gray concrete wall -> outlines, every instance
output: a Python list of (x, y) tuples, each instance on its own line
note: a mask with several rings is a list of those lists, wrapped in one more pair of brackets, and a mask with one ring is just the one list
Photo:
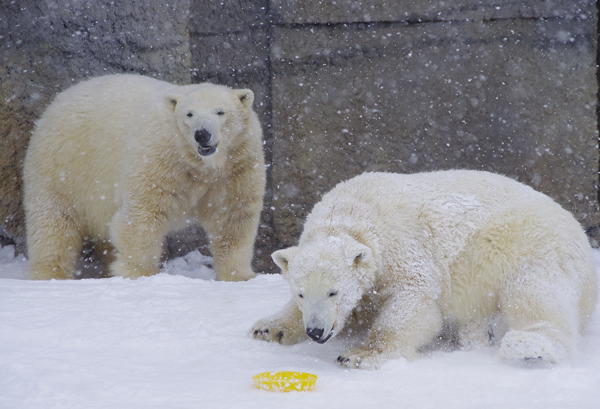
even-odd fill
[[(23, 241), (23, 216), (19, 206), (20, 164), (32, 124), (55, 93), (84, 78), (109, 72), (137, 72), (180, 83), (208, 81), (253, 89), (265, 134), (266, 157), (269, 164), (268, 187), (257, 245), (256, 268), (267, 271), (275, 269), (268, 256), (274, 249), (296, 243), (304, 219), (316, 201), (336, 183), (366, 171), (412, 172), (456, 168), (491, 170), (514, 177), (555, 198), (591, 231), (598, 226), (598, 176), (596, 46), (597, 11), (593, 0), (529, 0), (361, 1), (338, 0), (334, 2), (279, 0), (234, 1), (180, 0), (168, 3), (117, 1), (55, 3), (22, 1), (18, 5), (0, 5), (0, 145), (0, 232), (6, 241)], [(168, 248), (173, 256), (205, 243), (198, 228), (171, 236)]]

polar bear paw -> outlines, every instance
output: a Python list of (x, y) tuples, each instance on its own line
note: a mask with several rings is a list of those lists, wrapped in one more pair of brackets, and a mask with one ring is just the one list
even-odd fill
[(549, 338), (541, 334), (528, 331), (511, 331), (506, 334), (502, 340), (500, 350), (500, 356), (508, 361), (530, 364), (534, 365), (555, 364), (559, 362), (562, 355), (559, 347)]
[(268, 319), (264, 319), (255, 323), (250, 332), (251, 336), (256, 339), (271, 342), (276, 342), (285, 345), (290, 345), (298, 342), (304, 334), (304, 328), (295, 328), (287, 323)]
[(382, 361), (380, 354), (375, 354), (371, 352), (360, 349), (351, 349), (344, 352), (337, 357), (337, 362), (343, 366), (354, 369), (364, 369), (375, 370), (381, 365)]
[(228, 281), (232, 282), (241, 281), (247, 281), (255, 277), (256, 277), (256, 273), (249, 269), (243, 270), (234, 270), (229, 272), (225, 272), (225, 273), (221, 271), (217, 272), (217, 277), (216, 277), (218, 281)]

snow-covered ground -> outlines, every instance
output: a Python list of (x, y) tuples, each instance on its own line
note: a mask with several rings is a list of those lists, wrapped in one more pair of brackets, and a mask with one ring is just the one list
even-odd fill
[[(132, 408), (329, 408), (600, 408), (600, 312), (596, 312), (570, 363), (558, 367), (535, 369), (508, 365), (498, 359), (494, 348), (468, 352), (434, 351), (413, 362), (402, 360), (390, 361), (377, 371), (346, 370), (337, 365), (334, 358), (354, 340), (335, 339), (321, 346), (309, 341), (289, 347), (252, 340), (246, 333), (254, 321), (279, 310), (288, 299), (288, 287), (279, 275), (264, 275), (244, 283), (217, 282), (199, 252), (169, 262), (163, 274), (133, 281), (121, 278), (39, 282), (24, 280), (27, 263), (22, 256), (14, 257), (12, 247), (0, 249), (0, 408), (86, 409), (103, 408), (127, 409)], [(254, 389), (252, 374), (272, 370), (296, 370), (314, 373), (320, 378), (311, 392), (276, 393)], [(596, 252), (596, 264), (600, 267), (600, 252)]]

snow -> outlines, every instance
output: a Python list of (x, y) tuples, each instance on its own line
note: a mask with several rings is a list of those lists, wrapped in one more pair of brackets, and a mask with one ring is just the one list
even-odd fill
[[(546, 368), (518, 367), (501, 362), (494, 347), (466, 352), (433, 351), (412, 362), (398, 360), (390, 361), (377, 371), (346, 370), (334, 362), (339, 352), (354, 344), (357, 340), (336, 338), (322, 345), (308, 341), (289, 347), (254, 340), (246, 333), (256, 320), (276, 312), (290, 299), (288, 286), (279, 275), (262, 275), (248, 282), (230, 283), (214, 281), (214, 272), (205, 265), (211, 261), (195, 252), (167, 264), (164, 272), (156, 276), (134, 280), (120, 278), (41, 282), (24, 280), (27, 263), (22, 256), (14, 257), (12, 246), (0, 249), (0, 408), (88, 408), (321, 408), (575, 408), (598, 408), (600, 400), (600, 313), (596, 312), (571, 361), (565, 365)], [(254, 389), (252, 374), (273, 370), (290, 370), (314, 373), (319, 379), (311, 392), (276, 393)], [(596, 262), (600, 267), (600, 251), (595, 251)]]

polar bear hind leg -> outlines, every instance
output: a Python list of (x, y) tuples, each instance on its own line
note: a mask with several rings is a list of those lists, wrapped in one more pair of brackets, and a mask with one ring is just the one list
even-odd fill
[[(500, 308), (509, 328), (501, 342), (500, 351), (500, 356), (509, 361), (524, 363), (541, 364), (553, 364), (561, 362), (573, 348), (577, 331), (577, 298), (574, 291), (568, 291), (573, 286), (565, 278), (557, 275), (534, 274), (530, 266), (530, 271), (516, 279), (506, 288), (500, 298)], [(546, 277), (546, 282), (540, 282), (539, 277)]]
[(29, 256), (29, 274), (31, 279), (47, 280), (52, 279), (72, 279), (76, 264), (82, 249), (82, 232), (76, 221), (76, 216), (72, 210), (62, 205), (60, 200), (52, 195), (48, 195), (45, 199), (40, 194), (36, 208), (29, 210), (27, 221), (27, 241)]

